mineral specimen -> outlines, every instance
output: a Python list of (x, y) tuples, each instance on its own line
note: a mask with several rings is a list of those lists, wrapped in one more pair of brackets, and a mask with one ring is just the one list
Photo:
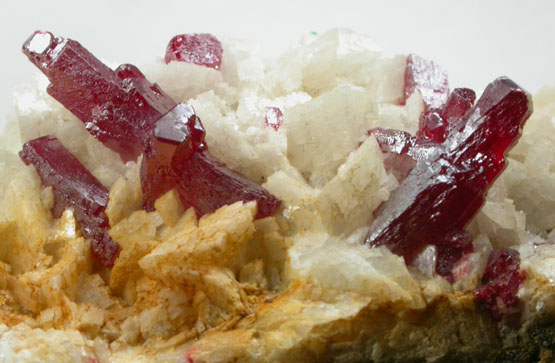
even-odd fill
[(178, 61), (196, 64), (215, 69), (219, 69), (221, 65), (223, 51), (221, 43), (213, 36), (209, 34), (183, 34), (178, 35), (171, 39), (166, 49), (165, 62), (169, 63), (173, 61)]
[[(506, 78), (499, 78), (489, 85), (476, 105), (457, 121), (442, 144), (422, 141), (423, 148), (418, 147), (418, 143), (410, 135), (399, 138), (393, 137), (390, 148), (396, 152), (416, 155), (416, 164), (398, 188), (394, 191), (389, 199), (378, 208), (365, 243), (372, 247), (387, 245), (394, 253), (403, 256), (409, 264), (425, 246), (442, 240), (449, 234), (463, 229), (483, 204), (485, 194), (491, 184), (505, 167), (504, 155), (518, 139), (524, 124), (532, 110), (531, 97), (512, 81)], [(387, 141), (387, 137), (380, 138)]]
[(504, 316), (508, 315), (518, 304), (517, 294), (520, 284), (526, 279), (526, 274), (524, 270), (520, 271), (520, 257), (518, 251), (508, 248), (504, 248), (496, 251), (492, 251), (488, 257), (486, 269), (482, 278), (482, 286), (476, 290), (475, 295), (478, 300), (483, 302), (490, 311), (494, 320), (499, 321)]
[(111, 238), (107, 232), (110, 227), (105, 211), (108, 200), (108, 190), (53, 136), (45, 136), (27, 142), (20, 153), (21, 159), (28, 165), (32, 164), (38, 173), (43, 185), (52, 187), (54, 198), (53, 214), (56, 218), (60, 217), (65, 209), (72, 208), (76, 220), (79, 224), (85, 237), (91, 239), (91, 249), (94, 256), (106, 267), (111, 267), (119, 254), (120, 248)]
[(108, 147), (119, 153), (124, 161), (135, 160), (144, 150), (148, 134), (152, 131), (155, 121), (175, 106), (175, 102), (170, 98), (156, 85), (150, 84), (136, 67), (129, 65), (122, 65), (115, 72), (101, 62), (76, 41), (55, 36), (49, 32), (37, 31), (23, 44), (23, 51), (31, 61), (48, 77), (51, 82), (47, 90), (49, 94), (61, 103), (84, 123), (88, 131)]
[[(156, 85), (149, 82), (137, 67), (127, 64), (121, 65), (114, 72), (96, 58), (76, 41), (55, 37), (49, 32), (36, 31), (24, 44), (23, 51), (28, 57), (50, 80), (48, 92), (79, 118), (91, 134), (119, 154), (124, 161), (135, 160), (143, 151), (145, 155), (141, 167), (141, 184), (143, 191), (145, 209), (152, 210), (156, 199), (179, 184), (178, 190), (185, 205), (194, 207), (200, 215), (213, 212), (221, 206), (241, 200), (245, 201), (258, 200), (258, 218), (272, 214), (280, 206), (280, 201), (258, 185), (238, 173), (232, 171), (207, 153), (204, 141), (205, 132), (199, 119), (188, 104), (177, 104)], [(168, 50), (172, 49), (177, 60), (188, 61), (218, 69), (221, 62), (222, 51), (220, 42), (209, 34), (176, 36), (170, 43)], [(168, 52), (165, 58), (167, 62), (174, 59)], [(183, 165), (191, 165), (193, 170), (185, 170)]]

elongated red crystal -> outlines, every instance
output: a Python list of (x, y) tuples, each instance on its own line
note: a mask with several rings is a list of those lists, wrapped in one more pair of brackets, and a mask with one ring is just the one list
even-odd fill
[(178, 61), (200, 65), (210, 68), (219, 69), (221, 65), (223, 50), (222, 46), (219, 40), (210, 34), (183, 34), (178, 35), (171, 39), (166, 49), (165, 62), (169, 63), (173, 61)]
[(47, 90), (50, 95), (56, 99), (83, 122), (88, 131), (108, 147), (119, 153), (124, 161), (135, 160), (143, 152), (148, 135), (154, 127), (155, 121), (175, 106), (175, 102), (164, 93), (157, 85), (149, 83), (136, 67), (129, 65), (120, 66), (115, 72), (101, 62), (76, 41), (55, 36), (49, 32), (36, 31), (23, 45), (23, 51), (31, 61), (48, 77), (51, 82)]
[[(157, 121), (154, 132), (147, 143), (144, 158), (141, 165), (141, 182), (145, 209), (150, 211), (154, 209), (154, 202), (165, 193), (177, 186), (178, 177), (172, 166), (172, 162), (179, 163), (186, 159), (196, 150), (201, 150), (205, 148), (204, 138), (205, 132), (200, 120), (195, 114), (193, 108), (185, 103), (180, 103)], [(179, 158), (173, 159), (179, 147)]]
[[(240, 201), (251, 201), (256, 200), (258, 209), (256, 218), (262, 218), (272, 215), (282, 202), (259, 185), (240, 174), (230, 169), (211, 155), (208, 150), (194, 152), (175, 168), (179, 178), (178, 185), (178, 191), (184, 205), (194, 207), (198, 215), (208, 214), (225, 205)], [(176, 157), (180, 156), (178, 150)]]
[(490, 311), (494, 320), (499, 321), (502, 317), (510, 314), (518, 304), (518, 300), (517, 295), (519, 287), (526, 277), (525, 271), (520, 271), (520, 256), (518, 251), (508, 248), (492, 251), (488, 257), (487, 265), (482, 280), (482, 284), (475, 292), (475, 296), (477, 300), (483, 302)]
[(531, 97), (512, 81), (506, 78), (499, 78), (489, 85), (476, 105), (461, 118), (450, 132), (444, 142), (426, 151), (421, 158), (417, 158), (416, 165), (387, 201), (381, 205), (371, 226), (365, 242), (372, 247), (387, 245), (394, 253), (403, 256), (409, 264), (425, 246), (455, 230), (462, 230), (483, 204), (485, 195), (490, 185), (505, 167), (504, 155), (518, 140), (523, 126), (532, 111)]
[(273, 214), (281, 202), (260, 186), (239, 173), (233, 171), (209, 154), (205, 144), (205, 132), (200, 119), (196, 116), (192, 107), (184, 103), (178, 105), (157, 121), (155, 130), (149, 142), (141, 168), (141, 180), (145, 206), (147, 210), (153, 209), (155, 200), (168, 191), (176, 187), (185, 207), (194, 207), (199, 216), (210, 213), (223, 206), (238, 201), (257, 201), (258, 211), (256, 218), (262, 218)]
[(53, 136), (45, 136), (26, 142), (20, 154), (21, 159), (28, 165), (33, 165), (39, 175), (43, 185), (52, 187), (54, 198), (53, 216), (58, 219), (66, 208), (72, 208), (75, 218), (82, 230), (83, 235), (91, 241), (91, 249), (94, 256), (106, 267), (112, 267), (119, 254), (120, 248), (111, 238), (107, 232), (110, 227), (105, 211), (108, 201), (108, 190)]
[(419, 91), (427, 108), (441, 108), (447, 100), (449, 93), (447, 74), (435, 62), (424, 59), (414, 54), (410, 54), (407, 58), (404, 80), (404, 102), (416, 91)]

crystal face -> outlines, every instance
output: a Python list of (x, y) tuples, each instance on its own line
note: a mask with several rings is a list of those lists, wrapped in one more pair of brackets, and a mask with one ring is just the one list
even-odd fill
[[(200, 120), (195, 114), (193, 108), (184, 102), (176, 106), (157, 121), (154, 132), (147, 143), (144, 158), (141, 165), (141, 182), (145, 209), (150, 211), (154, 210), (154, 202), (165, 193), (177, 186), (177, 176), (172, 167), (172, 161), (177, 148), (181, 149), (181, 157), (187, 159), (193, 151), (205, 148), (204, 142), (205, 132)], [(176, 158), (175, 162), (180, 163)]]
[(414, 54), (410, 54), (407, 58), (404, 80), (404, 100), (408, 99), (414, 91), (419, 91), (427, 108), (441, 108), (447, 100), (449, 93), (448, 80), (447, 75), (435, 62), (424, 59)]
[(76, 41), (55, 36), (48, 32), (37, 31), (23, 44), (23, 51), (27, 56), (48, 78), (51, 82), (47, 90), (49, 94), (61, 103), (84, 123), (89, 132), (108, 147), (120, 154), (123, 161), (135, 160), (144, 150), (144, 143), (156, 120), (175, 106), (175, 102), (164, 93), (158, 86), (147, 81), (144, 76), (136, 67), (129, 65), (122, 65), (115, 72), (102, 63)]
[(490, 311), (494, 320), (499, 321), (504, 316), (508, 315), (516, 308), (518, 301), (517, 294), (520, 284), (526, 279), (526, 272), (520, 270), (520, 255), (518, 251), (508, 248), (492, 251), (488, 257), (487, 265), (482, 280), (482, 285), (474, 292), (477, 300), (483, 302)]
[(111, 238), (108, 233), (110, 226), (105, 211), (108, 201), (108, 190), (66, 149), (60, 143), (55, 137), (45, 136), (27, 142), (20, 153), (21, 159), (28, 165), (33, 165), (39, 175), (43, 185), (52, 187), (54, 198), (53, 216), (58, 219), (66, 208), (72, 208), (76, 220), (79, 224), (85, 237), (91, 240), (91, 249), (94, 256), (106, 267), (112, 267), (116, 258), (119, 254), (120, 248)]
[(474, 91), (466, 88), (456, 88), (450, 95), (444, 106), (440, 109), (431, 108), (424, 111), (421, 117), (419, 130), (417, 134), (418, 137), (428, 139), (437, 142), (443, 142), (450, 131), (455, 125), (458, 120), (472, 107), (476, 97)]
[(178, 61), (195, 64), (215, 69), (220, 69), (223, 51), (221, 43), (213, 36), (209, 34), (183, 34), (178, 35), (171, 39), (167, 47), (165, 57), (165, 62), (169, 63), (173, 61)]
[[(411, 263), (418, 253), (428, 244), (435, 244), (451, 233), (462, 230), (483, 204), (485, 195), (490, 185), (505, 167), (504, 155), (518, 140), (523, 126), (532, 111), (531, 96), (508, 78), (499, 78), (489, 85), (478, 102), (456, 122), (443, 143), (422, 142), (423, 147), (418, 147), (418, 142), (406, 135), (399, 138), (380, 137), (384, 143), (393, 140), (391, 148), (394, 152), (416, 155), (416, 164), (391, 197), (378, 208), (365, 242), (372, 247), (386, 245), (395, 253), (404, 257), (407, 263)], [(380, 143), (382, 150), (387, 146)]]
[[(230, 169), (211, 155), (206, 149), (205, 151), (191, 153), (189, 157), (177, 166), (175, 170), (178, 175), (178, 191), (183, 204), (187, 207), (194, 207), (198, 215), (210, 213), (225, 205), (240, 201), (249, 201), (256, 200), (258, 208), (256, 218), (262, 218), (272, 215), (282, 203), (262, 187), (244, 176)], [(179, 149), (175, 155), (179, 158)]]

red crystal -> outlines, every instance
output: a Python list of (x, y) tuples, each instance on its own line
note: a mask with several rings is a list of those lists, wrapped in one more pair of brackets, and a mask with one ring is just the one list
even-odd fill
[(106, 267), (112, 267), (116, 258), (119, 254), (120, 248), (111, 238), (107, 232), (110, 227), (105, 211), (108, 201), (108, 190), (66, 149), (60, 143), (54, 136), (45, 136), (27, 142), (20, 153), (20, 157), (27, 165), (32, 164), (38, 172), (43, 185), (52, 187), (54, 198), (53, 216), (58, 219), (66, 208), (72, 208), (76, 220), (79, 224), (85, 237), (91, 239), (91, 247), (93, 255)]
[(267, 127), (271, 127), (276, 131), (278, 131), (279, 127), (282, 125), (283, 121), (283, 114), (281, 110), (279, 108), (275, 107), (267, 107), (266, 110), (265, 120), (265, 124)]
[(474, 91), (470, 89), (466, 88), (456, 88), (450, 95), (443, 109), (441, 115), (443, 119), (447, 121), (448, 124), (450, 124), (452, 119), (457, 120), (464, 116), (467, 111), (472, 107), (476, 99), (476, 95)]
[[(259, 185), (240, 174), (230, 169), (211, 155), (208, 150), (194, 152), (174, 169), (179, 176), (178, 191), (184, 205), (194, 207), (198, 215), (202, 215), (210, 213), (225, 205), (240, 201), (257, 201), (258, 210), (255, 218), (262, 218), (272, 215), (281, 204), (279, 200)], [(179, 149), (175, 157), (179, 157)]]
[(395, 253), (404, 257), (408, 263), (412, 262), (416, 255), (427, 245), (454, 231), (462, 230), (483, 204), (485, 195), (490, 185), (505, 167), (504, 155), (518, 139), (524, 124), (532, 110), (531, 97), (512, 81), (506, 78), (499, 78), (489, 85), (476, 105), (460, 118), (443, 143), (424, 143), (424, 152), (415, 152), (410, 150), (411, 141), (405, 138), (395, 143), (402, 151), (409, 144), (407, 152), (417, 156), (415, 166), (401, 184), (392, 194), (390, 198), (379, 207), (366, 240), (367, 245), (374, 247), (386, 245)]
[(115, 72), (102, 63), (76, 41), (55, 36), (49, 32), (36, 31), (23, 45), (23, 51), (27, 56), (49, 79), (51, 83), (46, 91), (61, 103), (84, 123), (88, 131), (108, 147), (119, 153), (124, 161), (135, 160), (143, 152), (148, 135), (152, 130), (157, 119), (175, 106), (175, 102), (170, 98), (156, 85), (150, 84), (136, 67), (129, 65), (122, 65)]
[(455, 127), (456, 122), (472, 107), (476, 97), (474, 91), (466, 88), (456, 88), (449, 97), (443, 108), (439, 109), (431, 108), (424, 111), (421, 116), (420, 121), (420, 125), (417, 137), (426, 139), (440, 143), (444, 141), (451, 129)]
[(520, 271), (520, 256), (518, 251), (504, 247), (503, 249), (492, 251), (488, 257), (487, 265), (482, 280), (482, 285), (475, 291), (475, 295), (478, 301), (482, 301), (490, 311), (494, 320), (499, 321), (505, 315), (509, 314), (517, 305), (518, 301), (517, 294), (519, 287), (526, 277), (525, 271)]
[(165, 61), (167, 64), (173, 61), (178, 61), (200, 65), (215, 69), (220, 69), (223, 51), (222, 46), (219, 40), (210, 34), (183, 34), (176, 36), (170, 40), (166, 50)]
[(437, 255), (436, 273), (446, 278), (450, 283), (454, 282), (455, 278), (452, 274), (453, 268), (462, 257), (474, 250), (472, 242), (472, 238), (469, 234), (462, 230), (453, 229), (453, 230), (449, 232), (440, 239), (432, 241), (436, 247)]
[(419, 91), (427, 108), (441, 108), (447, 100), (449, 93), (447, 74), (433, 61), (426, 60), (414, 54), (410, 54), (407, 58), (404, 80), (404, 102), (408, 99), (414, 91)]
[[(144, 158), (141, 165), (141, 180), (145, 210), (150, 211), (154, 209), (154, 202), (166, 192), (176, 187), (178, 178), (172, 167), (172, 161), (177, 149), (180, 148), (179, 156), (186, 160), (194, 150), (201, 150), (205, 148), (204, 140), (205, 132), (200, 120), (195, 114), (193, 108), (184, 102), (176, 106), (156, 122), (155, 130), (147, 144)], [(179, 163), (183, 161), (176, 158), (175, 162)]]
[(273, 214), (281, 202), (260, 186), (239, 173), (233, 171), (209, 154), (204, 141), (205, 133), (200, 120), (194, 113), (192, 107), (187, 104), (179, 104), (168, 113), (158, 120), (153, 134), (149, 142), (141, 168), (141, 179), (146, 210), (152, 209), (156, 199), (176, 186), (182, 202), (185, 207), (194, 207), (199, 216), (210, 213), (223, 206), (238, 201), (249, 201), (256, 200), (258, 207), (256, 218), (262, 218)]

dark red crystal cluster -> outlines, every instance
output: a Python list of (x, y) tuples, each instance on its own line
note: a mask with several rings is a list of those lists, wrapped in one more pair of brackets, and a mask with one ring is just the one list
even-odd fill
[(52, 187), (54, 202), (52, 213), (55, 218), (59, 218), (66, 208), (72, 208), (75, 218), (82, 230), (84, 236), (91, 240), (91, 249), (94, 256), (106, 267), (112, 267), (121, 249), (111, 238), (107, 232), (109, 228), (109, 222), (105, 212), (108, 201), (108, 190), (53, 136), (45, 136), (26, 142), (20, 154), (21, 159), (28, 165), (33, 165), (37, 171), (43, 185)]
[(155, 121), (175, 106), (175, 102), (170, 98), (156, 85), (150, 84), (136, 67), (131, 65), (123, 65), (114, 71), (101, 62), (76, 41), (55, 36), (49, 32), (36, 31), (23, 45), (23, 51), (27, 56), (48, 78), (50, 83), (46, 91), (82, 121), (89, 132), (108, 147), (118, 153), (124, 161), (136, 160), (143, 152), (147, 135), (153, 130)]
[(412, 56), (408, 58), (405, 79), (405, 97), (417, 90), (422, 93), (426, 107), (421, 119), (420, 128), (417, 137), (397, 130), (373, 129), (368, 132), (375, 136), (391, 168), (403, 182), (378, 209), (365, 242), (372, 247), (384, 245), (410, 263), (429, 244), (435, 245), (438, 254), (436, 272), (452, 281), (451, 269), (461, 257), (473, 250), (471, 237), (463, 230), (483, 204), (486, 192), (492, 183), (505, 167), (505, 154), (518, 140), (523, 126), (532, 111), (531, 96), (508, 78), (499, 78), (489, 85), (476, 105), (472, 106), (475, 96), (473, 91), (466, 89), (456, 89), (449, 97), (446, 78), (433, 63)]
[[(121, 156), (123, 161), (133, 161), (144, 153), (141, 169), (141, 181), (145, 209), (152, 210), (156, 199), (171, 189), (176, 188), (185, 207), (193, 207), (199, 215), (210, 213), (223, 206), (238, 201), (256, 201), (258, 208), (257, 218), (267, 217), (275, 212), (281, 202), (259, 185), (229, 168), (209, 154), (204, 140), (205, 131), (200, 120), (188, 104), (177, 104), (156, 85), (149, 82), (136, 66), (125, 64), (113, 71), (102, 63), (76, 41), (55, 36), (49, 32), (36, 31), (24, 44), (23, 52), (51, 80), (47, 91), (83, 122), (90, 133)], [(45, 185), (53, 186), (56, 201), (54, 215), (58, 217), (65, 208), (72, 207), (85, 236), (92, 240), (93, 254), (106, 266), (112, 266), (120, 248), (106, 233), (110, 227), (104, 211), (108, 200), (108, 191), (53, 137), (44, 137), (27, 142), (21, 155), (25, 162), (33, 164)], [(221, 45), (213, 36), (203, 35), (177, 36), (169, 43), (180, 49), (175, 59), (219, 68), (222, 54)], [(186, 50), (190, 56), (184, 56)]]
[(518, 300), (517, 295), (520, 284), (526, 279), (526, 272), (520, 269), (520, 257), (518, 251), (508, 248), (503, 249), (492, 251), (488, 257), (487, 265), (482, 280), (482, 285), (476, 290), (475, 295), (478, 300), (484, 303), (491, 313), (494, 320), (499, 321), (504, 316), (508, 316), (514, 311), (518, 304)]

